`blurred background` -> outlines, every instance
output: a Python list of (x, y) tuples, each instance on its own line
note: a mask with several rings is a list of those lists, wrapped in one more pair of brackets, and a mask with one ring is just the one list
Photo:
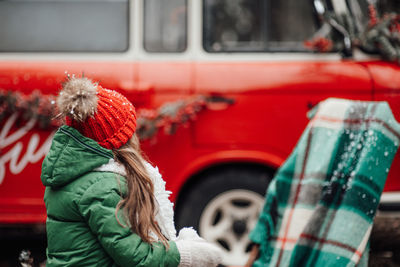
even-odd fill
[[(0, 266), (17, 266), (21, 250), (29, 250), (35, 266), (45, 262), (46, 235), (45, 230), (46, 213), (43, 201), (44, 188), (40, 181), (41, 163), (51, 143), (52, 136), (61, 122), (53, 119), (57, 113), (54, 101), (62, 83), (68, 75), (87, 76), (104, 87), (120, 91), (130, 99), (139, 112), (138, 131), (145, 152), (153, 164), (159, 167), (175, 202), (175, 220), (177, 227), (192, 226), (205, 238), (223, 248), (224, 265), (243, 265), (247, 260), (250, 248), (249, 233), (254, 226), (264, 202), (264, 194), (275, 172), (290, 153), (308, 122), (307, 113), (321, 101), (330, 97), (389, 102), (396, 119), (400, 119), (400, 9), (400, 1), (394, 0), (152, 0), (0, 0)], [(400, 266), (400, 158), (397, 154), (390, 170), (372, 236), (371, 251), (377, 255), (375, 266)]]

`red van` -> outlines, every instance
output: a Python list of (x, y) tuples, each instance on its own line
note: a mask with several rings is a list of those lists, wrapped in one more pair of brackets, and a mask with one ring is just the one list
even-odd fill
[[(400, 65), (384, 60), (374, 51), (348, 47), (348, 35), (323, 22), (323, 14), (343, 14), (354, 19), (360, 28), (368, 23), (367, 0), (335, 1), (273, 0), (112, 0), (2, 0), (0, 6), (0, 195), (0, 264), (13, 264), (22, 248), (29, 248), (40, 260), (46, 247), (45, 232), (46, 213), (43, 201), (44, 188), (40, 180), (41, 162), (49, 148), (54, 130), (40, 128), (38, 116), (27, 121), (18, 113), (7, 114), (2, 105), (14, 94), (29, 96), (38, 91), (45, 97), (57, 94), (66, 73), (83, 75), (100, 82), (103, 87), (117, 90), (127, 95), (138, 109), (156, 109), (165, 104), (199, 95), (222, 97), (234, 100), (233, 104), (210, 103), (187, 127), (179, 127), (172, 136), (160, 132), (151, 140), (143, 141), (143, 147), (150, 160), (159, 167), (175, 202), (176, 221), (177, 227), (189, 225), (199, 229), (201, 235), (224, 248), (224, 263), (239, 265), (246, 261), (249, 244), (247, 236), (256, 221), (267, 186), (275, 171), (290, 153), (308, 122), (306, 114), (317, 103), (329, 97), (363, 100), (387, 100), (396, 118), (400, 121)], [(400, 158), (398, 154), (392, 165), (381, 202), (381, 217), (388, 211), (400, 211)], [(304, 46), (304, 42), (329, 29), (335, 45), (329, 53), (314, 52)], [(400, 11), (398, 1), (382, 0), (378, 2), (378, 12)]]

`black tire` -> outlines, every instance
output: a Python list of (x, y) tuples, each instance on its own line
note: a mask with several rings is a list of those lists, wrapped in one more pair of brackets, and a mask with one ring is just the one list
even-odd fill
[[(267, 169), (256, 166), (230, 166), (228, 167), (203, 173), (191, 187), (185, 189), (184, 195), (181, 196), (177, 204), (175, 221), (178, 229), (187, 226), (192, 226), (197, 230), (201, 230), (199, 226), (200, 221), (204, 213), (206, 208), (209, 203), (216, 203), (217, 199), (230, 194), (229, 192), (235, 192), (240, 195), (242, 192), (249, 196), (253, 194), (261, 200), (261, 207), (264, 202), (264, 198), (267, 187), (272, 178), (273, 173)], [(248, 236), (248, 232), (251, 230), (247, 224), (247, 220), (242, 220), (242, 224), (236, 220), (232, 219), (231, 232), (235, 234), (242, 234)], [(224, 244), (222, 240), (217, 242), (220, 246), (226, 250), (226, 253), (231, 253), (228, 244)], [(248, 252), (248, 248), (244, 245), (243, 250), (244, 254)], [(199, 231), (200, 235), (207, 238), (206, 233)], [(239, 201), (234, 205), (246, 205)], [(229, 265), (229, 261), (223, 263)], [(256, 211), (253, 216), (257, 216)]]

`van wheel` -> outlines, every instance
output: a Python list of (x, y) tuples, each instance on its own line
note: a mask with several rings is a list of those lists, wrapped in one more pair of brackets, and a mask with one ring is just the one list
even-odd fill
[(211, 242), (217, 244), (223, 251), (223, 264), (228, 265), (244, 265), (248, 258), (250, 250), (250, 241), (248, 237), (250, 232), (254, 227), (258, 219), (259, 213), (263, 206), (266, 189), (272, 177), (272, 173), (268, 170), (257, 167), (232, 167), (208, 173), (199, 178), (199, 182), (190, 187), (180, 199), (176, 211), (176, 222), (179, 229), (185, 226), (192, 226), (199, 231), (200, 236)]

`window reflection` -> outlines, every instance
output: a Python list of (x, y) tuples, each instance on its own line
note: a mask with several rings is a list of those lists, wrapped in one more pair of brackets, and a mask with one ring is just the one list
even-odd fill
[(317, 28), (312, 2), (307, 0), (281, 0), (277, 1), (267, 0), (203, 0), (203, 45), (206, 50), (212, 52), (229, 51), (227, 52), (242, 51), (302, 51), (306, 50), (303, 45), (304, 41), (311, 37)]
[(88, 1), (66, 0), (2, 0), (0, 3), (0, 51), (7, 52), (122, 52), (128, 49), (129, 44), (128, 41), (129, 29), (128, 0), (92, 0)]
[(187, 22), (186, 0), (144, 0), (144, 47), (146, 51), (153, 52), (183, 52), (186, 48), (187, 44), (186, 40)]

